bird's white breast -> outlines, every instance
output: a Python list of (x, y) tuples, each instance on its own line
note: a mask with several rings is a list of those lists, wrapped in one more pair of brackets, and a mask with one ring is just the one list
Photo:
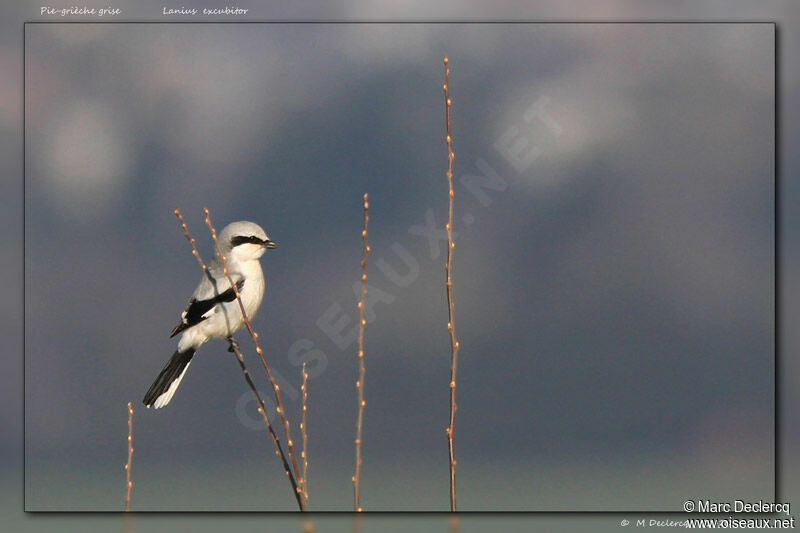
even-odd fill
[(261, 304), (265, 289), (265, 281), (262, 269), (259, 261), (257, 259), (244, 262), (240, 265), (239, 271), (245, 280), (241, 293), (242, 303), (249, 318), (253, 319)]

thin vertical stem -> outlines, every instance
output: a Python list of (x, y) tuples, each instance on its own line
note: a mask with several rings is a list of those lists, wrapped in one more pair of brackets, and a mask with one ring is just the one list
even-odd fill
[(130, 505), (132, 486), (131, 475), (133, 450), (132, 441), (132, 429), (133, 413), (132, 402), (127, 402), (128, 416), (128, 434), (127, 438), (128, 450), (128, 455), (127, 462), (125, 466), (126, 474), (126, 487), (125, 508), (125, 512), (130, 512)]
[(446, 54), (444, 58), (445, 74), (444, 92), (446, 107), (446, 142), (448, 153), (448, 169), (446, 174), (448, 183), (449, 195), (448, 221), (446, 227), (448, 243), (446, 263), (446, 291), (448, 307), (448, 328), (450, 336), (451, 352), (451, 368), (449, 388), (450, 392), (450, 402), (449, 425), (446, 430), (449, 454), (450, 490), (450, 512), (456, 512), (456, 463), (454, 449), (454, 427), (456, 408), (456, 384), (457, 362), (459, 343), (456, 337), (454, 318), (453, 287), (452, 278), (452, 258), (455, 245), (452, 237), (454, 192), (453, 185), (453, 166), (454, 154), (452, 148), (452, 142), (450, 122), (451, 106), (451, 100), (449, 90), (449, 61)]
[(449, 533), (459, 533), (459, 519), (457, 514), (453, 514), (449, 515)]
[[(227, 265), (227, 259), (221, 252), (216, 231), (210, 219), (209, 209), (204, 207), (205, 221), (211, 233), (215, 246), (216, 252), (222, 262), (223, 272), (233, 289), (242, 314), (243, 321), (254, 342), (257, 353), (266, 371), (274, 393), (277, 411), (281, 418), (283, 425), (293, 469), (295, 476), (300, 484), (295, 487), (295, 491), (299, 492), (303, 482), (294, 450), (294, 445), (290, 433), (289, 421), (286, 417), (280, 393), (280, 388), (276, 382), (264, 355), (260, 344), (258, 335), (253, 328), (245, 310), (238, 287), (231, 278)], [(301, 510), (305, 512), (305, 502), (300, 497)]]
[(352, 479), (354, 486), (354, 511), (359, 512), (363, 511), (360, 502), (360, 475), (362, 460), (361, 454), (363, 415), (365, 405), (364, 396), (364, 381), (365, 375), (364, 352), (364, 331), (366, 323), (364, 312), (365, 303), (367, 292), (367, 275), (366, 271), (367, 259), (370, 249), (367, 243), (369, 217), (368, 212), (369, 207), (368, 194), (363, 195), (363, 228), (362, 232), (363, 250), (363, 257), (361, 263), (361, 297), (358, 303), (359, 319), (358, 352), (359, 376), (356, 384), (358, 395), (358, 411), (356, 428), (355, 451), (356, 456), (355, 473)]
[(308, 439), (307, 434), (307, 424), (306, 420), (307, 412), (307, 388), (308, 374), (306, 370), (306, 363), (304, 362), (302, 366), (302, 383), (301, 387), (302, 405), (302, 411), (300, 427), (302, 436), (302, 449), (301, 453), (302, 465), (302, 491), (306, 506), (308, 506), (308, 481), (307, 474), (308, 466), (307, 443)]

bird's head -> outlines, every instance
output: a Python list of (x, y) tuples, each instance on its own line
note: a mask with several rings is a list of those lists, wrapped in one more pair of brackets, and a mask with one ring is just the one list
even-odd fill
[(226, 226), (220, 233), (218, 238), (221, 250), (228, 257), (235, 260), (242, 261), (257, 259), (263, 254), (266, 249), (272, 249), (277, 248), (277, 244), (270, 240), (265, 231), (258, 225), (254, 223), (246, 221), (232, 223)]

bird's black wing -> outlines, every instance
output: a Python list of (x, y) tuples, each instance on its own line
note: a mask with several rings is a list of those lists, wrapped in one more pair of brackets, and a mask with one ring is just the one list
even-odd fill
[[(179, 333), (207, 319), (212, 313), (208, 313), (219, 303), (231, 302), (236, 299), (235, 291), (232, 287), (209, 299), (199, 300), (192, 298), (189, 302), (181, 317), (181, 320), (171, 332), (170, 337), (173, 337)], [(236, 282), (237, 289), (241, 291), (244, 285), (243, 279)]]

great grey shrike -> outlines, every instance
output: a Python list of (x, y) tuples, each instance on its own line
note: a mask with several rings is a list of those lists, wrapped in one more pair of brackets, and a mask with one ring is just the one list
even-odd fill
[[(216, 255), (208, 269), (213, 281), (204, 275), (189, 301), (170, 337), (182, 333), (176, 350), (144, 396), (143, 403), (148, 407), (161, 408), (169, 403), (178, 387), (196, 351), (211, 338), (228, 339), (245, 324), (233, 289), (223, 271), (222, 263)], [(266, 250), (278, 247), (258, 224), (242, 221), (229, 224), (220, 233), (218, 239), (221, 252), (226, 257), (229, 274), (239, 291), (248, 319), (254, 317), (262, 301), (265, 287), (265, 281), (259, 259)]]

